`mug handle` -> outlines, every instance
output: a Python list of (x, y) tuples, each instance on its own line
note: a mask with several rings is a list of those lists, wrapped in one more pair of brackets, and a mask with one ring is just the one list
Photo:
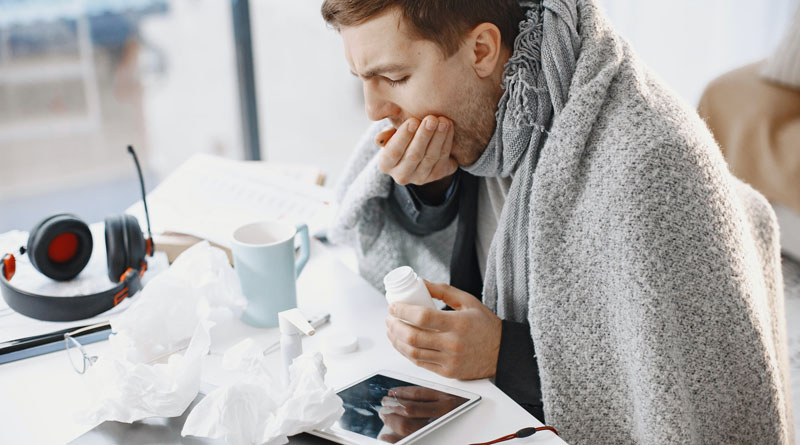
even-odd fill
[(310, 254), (310, 241), (308, 228), (306, 224), (296, 224), (296, 232), (295, 236), (299, 235), (301, 236), (300, 255), (295, 263), (296, 277), (300, 277), (299, 276), (308, 261)]

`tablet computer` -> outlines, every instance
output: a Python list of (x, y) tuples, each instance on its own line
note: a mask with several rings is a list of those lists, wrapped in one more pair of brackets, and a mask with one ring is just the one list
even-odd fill
[(373, 445), (392, 443), (402, 445), (410, 444), (446, 423), (475, 405), (480, 401), (481, 397), (473, 393), (386, 370), (381, 370), (342, 388), (336, 393), (342, 398), (345, 411), (341, 418), (329, 428), (310, 433), (342, 444)]

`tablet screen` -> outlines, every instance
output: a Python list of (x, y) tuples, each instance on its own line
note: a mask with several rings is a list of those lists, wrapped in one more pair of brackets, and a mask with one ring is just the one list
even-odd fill
[(368, 379), (337, 393), (343, 399), (345, 412), (337, 423), (339, 428), (389, 443), (395, 443), (410, 435), (467, 402), (468, 399), (426, 387), (382, 375), (376, 374)]

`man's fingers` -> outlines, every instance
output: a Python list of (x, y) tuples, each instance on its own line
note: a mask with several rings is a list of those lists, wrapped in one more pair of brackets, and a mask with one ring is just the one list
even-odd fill
[(406, 321), (419, 328), (442, 331), (447, 330), (450, 326), (449, 314), (437, 309), (402, 303), (392, 303), (389, 307), (389, 313), (398, 319)]
[[(390, 341), (395, 348), (399, 352), (417, 366), (421, 367), (441, 375), (445, 375), (447, 372), (447, 368), (442, 364), (432, 360), (437, 360), (437, 357), (441, 357), (441, 353), (434, 351), (430, 351), (432, 361), (427, 361), (411, 357), (410, 350), (419, 348), (412, 348), (408, 345), (400, 341), (389, 336)], [(436, 356), (432, 356), (435, 354), (439, 354)]]
[(426, 287), (433, 298), (438, 299), (442, 301), (454, 309), (459, 309), (466, 306), (471, 306), (480, 303), (475, 297), (461, 290), (449, 285), (441, 283), (431, 283), (425, 280)]
[(443, 148), (442, 157), (447, 158), (452, 151), (454, 137), (454, 133), (455, 125), (451, 120), (450, 123)]
[(375, 136), (374, 141), (379, 147), (384, 147), (391, 137), (395, 134), (397, 130), (393, 127), (389, 127), (389, 128), (382, 131)]
[(437, 163), (433, 167), (429, 175), (429, 183), (445, 177), (453, 175), (457, 170), (459, 166), (457, 162), (453, 158), (447, 157), (441, 157)]
[(429, 178), (434, 167), (440, 160), (443, 155), (444, 147), (451, 123), (445, 117), (440, 117), (435, 132), (430, 141), (425, 152), (422, 160), (416, 170), (415, 174), (414, 183), (421, 185), (432, 181), (435, 178)]
[(458, 167), (456, 161), (449, 156), (453, 147), (454, 123), (447, 118), (428, 115), (421, 122), (415, 118), (411, 118), (406, 121), (396, 130), (389, 128), (375, 135), (374, 142), (379, 146), (384, 147), (379, 156), (378, 167), (380, 171), (393, 177), (396, 183), (403, 185), (411, 183), (420, 185), (435, 181), (455, 173)]
[(409, 183), (415, 176), (415, 172), (422, 161), (424, 157), (429, 144), (438, 127), (438, 119), (433, 116), (426, 116), (423, 120), (399, 163), (392, 169), (391, 175), (399, 185), (405, 185)]
[(395, 336), (389, 335), (389, 339), (397, 351), (420, 367), (420, 363), (430, 363), (439, 365), (443, 357), (441, 352), (412, 346), (406, 343), (401, 339)]
[(414, 137), (419, 126), (420, 121), (414, 118), (410, 118), (403, 123), (395, 134), (386, 142), (384, 147), (380, 154), (378, 166), (381, 172), (388, 174), (401, 160), (408, 146)]
[(443, 347), (441, 336), (439, 332), (412, 326), (395, 317), (387, 317), (386, 324), (389, 331), (392, 336), (414, 347), (432, 350), (441, 351)]
[(455, 173), (459, 166), (455, 159), (450, 156), (453, 147), (454, 129), (454, 125), (451, 123), (444, 143), (443, 150), (440, 155), (439, 159), (432, 169), (429, 176), (431, 181), (434, 181), (451, 175)]

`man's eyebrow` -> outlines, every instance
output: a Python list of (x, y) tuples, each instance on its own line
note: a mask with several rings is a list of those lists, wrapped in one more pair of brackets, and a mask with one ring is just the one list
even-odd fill
[(363, 78), (364, 79), (368, 79), (380, 75), (387, 73), (394, 72), (402, 71), (407, 69), (406, 65), (394, 63), (392, 64), (380, 65), (371, 69), (367, 70), (364, 74), (360, 75), (352, 71), (351, 72), (354, 76)]

